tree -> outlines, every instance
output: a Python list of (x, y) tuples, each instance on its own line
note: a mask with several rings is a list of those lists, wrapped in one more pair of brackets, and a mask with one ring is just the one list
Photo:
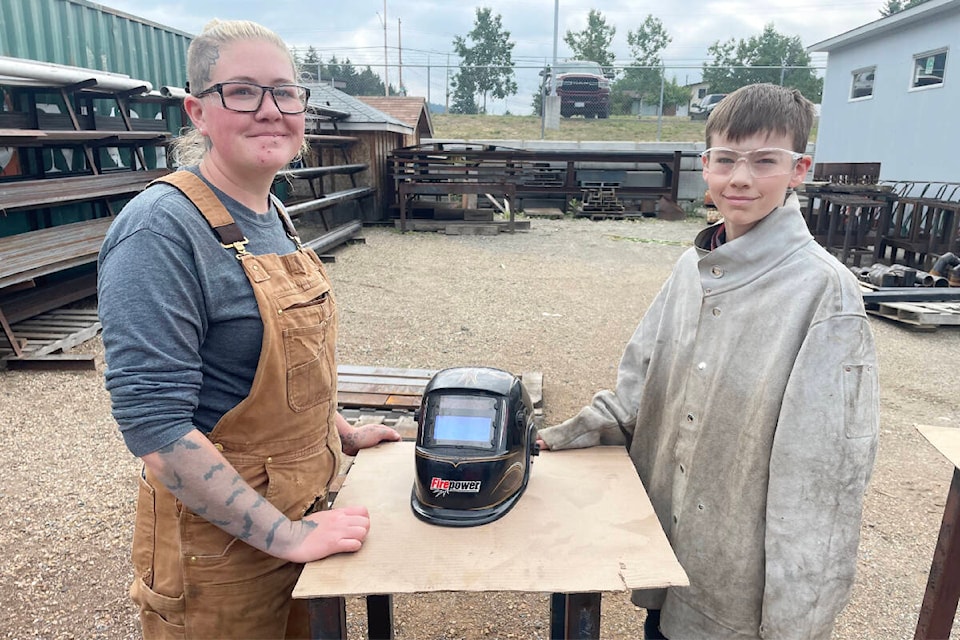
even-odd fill
[[(467, 39), (456, 35), (453, 46), (461, 61), (460, 68), (451, 81), (454, 88), (454, 113), (469, 113), (486, 112), (488, 95), (501, 100), (516, 93), (518, 89), (513, 70), (512, 51), (515, 45), (510, 40), (510, 32), (503, 30), (501, 15), (493, 16), (490, 8), (477, 8), (474, 28), (467, 35), (472, 44), (468, 44)], [(477, 105), (477, 95), (482, 96), (482, 105)]]
[(887, 0), (883, 8), (879, 11), (884, 18), (894, 14), (926, 2), (928, 0), (908, 0), (904, 1), (898, 0)]
[(609, 47), (616, 32), (616, 27), (607, 25), (606, 21), (601, 12), (591, 9), (588, 15), (588, 23), (586, 28), (578, 32), (567, 31), (563, 40), (569, 45), (576, 59), (597, 62), (605, 69), (609, 69), (613, 64), (615, 58)]
[(547, 65), (539, 72), (540, 82), (538, 89), (533, 95), (531, 104), (534, 115), (542, 115), (543, 97), (550, 93), (550, 80), (551, 66)]
[[(612, 86), (612, 95), (613, 111), (617, 113), (628, 113), (633, 100), (638, 99), (647, 103), (659, 101), (663, 68), (662, 53), (672, 40), (666, 31), (661, 21), (650, 14), (638, 29), (628, 31), (627, 40), (632, 56), (631, 65), (623, 71), (623, 76)], [(666, 100), (667, 96), (675, 96), (675, 91), (665, 89), (665, 104), (676, 104)]]
[(321, 73), (321, 60), (317, 51), (313, 46), (309, 46), (304, 56), (301, 68), (303, 73), (307, 74), (312, 79), (320, 80), (319, 76)]
[(709, 85), (710, 93), (728, 93), (748, 84), (767, 82), (797, 89), (809, 100), (819, 103), (822, 92), (822, 81), (809, 66), (810, 59), (798, 36), (790, 37), (778, 33), (772, 24), (767, 24), (760, 35), (736, 42), (732, 39), (725, 42), (716, 41), (708, 50), (713, 57), (712, 63), (703, 65), (703, 81)]

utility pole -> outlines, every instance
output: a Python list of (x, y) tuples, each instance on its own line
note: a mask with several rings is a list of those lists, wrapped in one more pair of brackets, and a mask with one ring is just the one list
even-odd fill
[(554, 24), (553, 45), (553, 50), (551, 74), (551, 88), (550, 95), (556, 95), (556, 73), (557, 57), (558, 35), (558, 24), (559, 4), (559, 0), (555, 0)]
[(450, 94), (449, 90), (450, 84), (449, 76), (450, 70), (450, 55), (448, 52), (447, 56), (446, 73), (446, 82), (445, 113), (449, 115), (449, 98)]
[(399, 75), (398, 84), (398, 91), (401, 95), (405, 95), (404, 87), (402, 77), (402, 50), (401, 27), (401, 19), (398, 17), (398, 71)]
[(376, 12), (377, 18), (381, 20), (383, 26), (384, 36), (384, 50), (383, 73), (382, 78), (384, 89), (384, 93), (385, 97), (389, 97), (389, 78), (388, 67), (387, 34), (386, 5), (386, 0), (384, 0), (384, 14), (382, 17), (379, 12)]
[(431, 62), (430, 55), (428, 54), (427, 77), (427, 106), (429, 112), (429, 107), (431, 100)]

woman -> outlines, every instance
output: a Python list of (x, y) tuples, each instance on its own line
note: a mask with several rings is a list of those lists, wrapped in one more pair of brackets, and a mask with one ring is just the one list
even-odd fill
[(365, 507), (325, 510), (327, 485), (337, 475), (341, 448), (349, 454), (384, 440), (400, 440), (397, 431), (380, 426), (353, 428), (337, 413), (335, 349), (337, 315), (329, 281), (316, 254), (301, 247), (294, 229), (269, 190), (277, 172), (297, 155), (303, 144), (308, 89), (298, 86), (295, 65), (281, 38), (258, 24), (244, 21), (214, 22), (191, 43), (188, 53), (189, 94), (183, 105), (195, 128), (178, 142), (181, 169), (143, 191), (126, 206), (110, 229), (100, 254), (98, 295), (113, 412), (129, 450), (143, 460), (133, 551), (135, 578), (130, 593), (139, 606), (144, 638), (264, 638), (305, 637), (309, 631), (302, 602), (292, 605), (291, 592), (304, 562), (360, 549), (370, 525)]

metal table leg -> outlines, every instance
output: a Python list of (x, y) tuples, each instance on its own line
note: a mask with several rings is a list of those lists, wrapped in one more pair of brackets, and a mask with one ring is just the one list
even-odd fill
[(551, 597), (551, 612), (550, 619), (551, 623), (550, 636), (551, 640), (588, 640), (600, 638), (600, 617), (601, 593), (590, 593), (568, 594), (554, 593)]
[(960, 469), (954, 469), (953, 476), (946, 503), (938, 539), (914, 638), (918, 640), (929, 640), (944, 639), (949, 637), (960, 598), (960, 519)]
[(346, 640), (346, 621), (345, 598), (341, 597), (311, 598), (308, 603), (310, 617), (311, 637), (315, 640)]

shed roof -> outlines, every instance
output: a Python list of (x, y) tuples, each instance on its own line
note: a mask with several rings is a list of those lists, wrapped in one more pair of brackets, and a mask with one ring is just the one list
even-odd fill
[(403, 122), (416, 130), (421, 138), (434, 138), (433, 126), (425, 98), (412, 96), (358, 96), (358, 99), (375, 108)]
[[(345, 93), (328, 85), (316, 84), (308, 84), (311, 94), (309, 101), (309, 105), (321, 108), (325, 107), (350, 114), (346, 119), (337, 121), (337, 128), (343, 131), (389, 131), (409, 135), (414, 133), (415, 127), (381, 111), (355, 97)], [(317, 120), (318, 127), (322, 129), (332, 128), (332, 124), (324, 120)]]
[(960, 9), (960, 0), (930, 0), (905, 10), (869, 23), (829, 39), (819, 42), (807, 47), (807, 52), (828, 52), (881, 36), (916, 23), (926, 22), (943, 13)]

